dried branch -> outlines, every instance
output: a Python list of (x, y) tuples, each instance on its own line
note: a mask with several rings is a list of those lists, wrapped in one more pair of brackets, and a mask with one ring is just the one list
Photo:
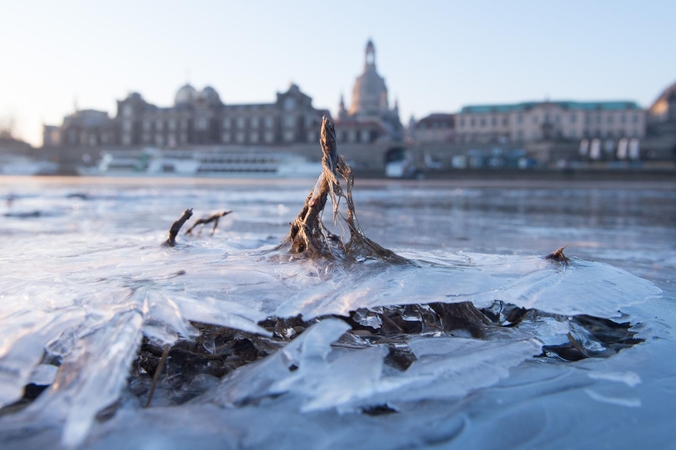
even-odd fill
[(185, 210), (180, 218), (173, 223), (169, 231), (168, 238), (163, 244), (165, 246), (175, 247), (175, 239), (181, 228), (184, 224), (192, 215), (192, 208), (190, 208)]
[(187, 235), (191, 235), (194, 228), (198, 225), (205, 225), (209, 223), (213, 222), (213, 225), (211, 233), (213, 235), (217, 228), (220, 218), (226, 216), (234, 211), (222, 211), (224, 212), (217, 213), (212, 215), (207, 218), (199, 219), (184, 233)]
[[(315, 258), (321, 257), (333, 259), (337, 257), (353, 261), (359, 258), (374, 258), (396, 263), (408, 263), (406, 259), (382, 247), (365, 236), (357, 220), (352, 194), (354, 177), (351, 169), (342, 156), (338, 156), (334, 124), (324, 117), (321, 124), (320, 143), (323, 154), (322, 161), (323, 169), (313, 189), (308, 196), (301, 211), (291, 225), (289, 233), (281, 245), (290, 243), (292, 252)], [(321, 218), (329, 196), (333, 205), (333, 219), (334, 225), (339, 217), (346, 223), (350, 233), (350, 240), (347, 244), (327, 230)], [(341, 198), (345, 198), (348, 211), (345, 219), (339, 211), (339, 203)], [(345, 181), (346, 194), (340, 184), (339, 177)]]

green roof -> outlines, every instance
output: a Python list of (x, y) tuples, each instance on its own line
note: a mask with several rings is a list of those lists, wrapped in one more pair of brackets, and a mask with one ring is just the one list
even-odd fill
[(478, 114), (485, 113), (498, 113), (518, 111), (525, 111), (544, 104), (552, 104), (567, 110), (613, 110), (636, 109), (641, 109), (636, 102), (628, 101), (610, 101), (588, 102), (558, 101), (543, 101), (541, 102), (526, 102), (514, 104), (482, 105), (474, 105), (466, 106), (461, 109), (460, 113), (474, 113)]

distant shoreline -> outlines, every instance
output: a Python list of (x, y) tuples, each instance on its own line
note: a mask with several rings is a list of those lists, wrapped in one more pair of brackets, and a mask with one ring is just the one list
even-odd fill
[[(355, 170), (355, 187), (385, 187), (395, 185), (405, 185), (426, 186), (438, 188), (539, 189), (643, 189), (676, 190), (676, 169), (642, 170), (516, 170), (469, 170), (451, 170), (426, 173), (424, 179), (410, 179), (386, 178), (380, 173)], [(128, 186), (209, 185), (280, 185), (312, 188), (315, 179), (305, 178), (290, 179), (276, 178), (247, 178), (149, 177), (60, 176), (22, 176), (0, 175), (0, 185), (6, 186), (27, 184), (48, 185), (67, 184), (75, 186), (98, 185)]]

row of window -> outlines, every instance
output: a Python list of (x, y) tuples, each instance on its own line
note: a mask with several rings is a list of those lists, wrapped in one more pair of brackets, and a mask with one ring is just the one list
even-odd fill
[[(275, 118), (272, 115), (263, 117), (254, 116), (252, 117), (246, 117), (226, 118), (222, 120), (223, 130), (252, 128), (257, 129), (261, 127), (267, 129), (274, 129)], [(148, 132), (153, 130), (153, 124), (156, 131), (162, 131), (166, 128), (170, 131), (174, 131), (178, 128), (184, 130), (188, 130), (188, 119), (183, 119), (179, 121), (174, 119), (165, 120), (159, 119), (153, 120), (144, 120), (142, 126), (143, 130)], [(200, 130), (205, 130), (209, 128), (210, 119), (207, 117), (197, 117), (195, 120), (195, 129)], [(297, 118), (291, 115), (287, 115), (282, 118), (282, 126), (288, 128), (296, 127)], [(307, 116), (305, 120), (306, 127), (310, 128), (315, 126), (318, 127), (320, 122), (318, 118), (313, 116)], [(124, 131), (131, 131), (131, 121), (124, 121)]]
[[(600, 138), (613, 138), (636, 137), (642, 137), (637, 128), (628, 132), (622, 130), (618, 131), (606, 130), (592, 130), (579, 133), (575, 130), (571, 130), (566, 133), (561, 133), (561, 137), (570, 139), (589, 138), (599, 137)], [(491, 134), (469, 133), (462, 133), (457, 135), (457, 141), (465, 143), (484, 141), (487, 139), (492, 140), (500, 139), (509, 140), (512, 138), (511, 134)], [(517, 130), (517, 132), (513, 135), (513, 139), (518, 142), (525, 139), (532, 140), (539, 140), (543, 135), (540, 131), (533, 131), (530, 133), (526, 133), (522, 130)]]
[[(617, 115), (613, 114), (598, 114), (594, 115), (585, 115), (585, 122), (588, 124), (594, 123), (601, 124), (605, 115), (605, 123), (610, 124), (618, 123), (622, 124), (626, 124), (630, 119), (632, 123), (639, 123), (640, 119), (639, 114), (634, 114), (629, 117), (624, 114)], [(503, 116), (499, 119), (494, 116), (492, 117), (482, 117), (478, 118), (472, 117), (469, 118), (461, 117), (459, 121), (459, 127), (464, 128), (466, 124), (470, 127), (485, 127), (489, 124), (495, 128), (500, 121), (502, 126), (509, 126), (509, 116)], [(554, 115), (544, 114), (542, 117), (542, 123), (561, 123), (562, 119), (561, 115)], [(571, 114), (567, 116), (570, 123), (577, 123), (579, 114)], [(524, 124), (524, 116), (520, 114), (516, 116), (516, 124)], [(540, 116), (534, 114), (531, 119), (533, 124), (540, 124)]]

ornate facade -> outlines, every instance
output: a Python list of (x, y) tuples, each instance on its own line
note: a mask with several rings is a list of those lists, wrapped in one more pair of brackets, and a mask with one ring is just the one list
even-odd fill
[(339, 104), (338, 119), (336, 123), (339, 141), (348, 142), (360, 142), (365, 143), (377, 140), (384, 141), (401, 141), (403, 137), (403, 128), (399, 118), (398, 104), (396, 100), (393, 108), (389, 108), (388, 92), (384, 78), (377, 73), (376, 65), (375, 46), (370, 39), (366, 44), (363, 72), (356, 79), (353, 87), (350, 108), (346, 109), (342, 95)]
[(277, 93), (276, 102), (253, 104), (225, 104), (215, 89), (208, 86), (199, 91), (187, 83), (177, 91), (173, 107), (160, 107), (146, 102), (139, 93), (130, 93), (125, 99), (117, 101), (117, 115), (112, 119), (106, 112), (90, 110), (77, 111), (65, 118), (61, 126), (44, 126), (44, 143), (45, 147), (56, 146), (85, 147), (109, 146), (126, 147), (153, 146), (163, 148), (171, 148), (190, 145), (266, 145), (270, 146), (317, 142), (319, 138), (319, 131), (322, 115), (331, 116), (327, 110), (315, 109), (309, 96), (301, 92), (298, 86), (292, 84), (286, 92)]
[(459, 143), (504, 143), (511, 142), (524, 143), (548, 140), (579, 140), (585, 138), (599, 138), (610, 139), (627, 137), (642, 138), (646, 133), (646, 113), (634, 102), (622, 101), (594, 102), (544, 101), (546, 102), (529, 102), (516, 104), (465, 106), (457, 115), (455, 121), (455, 141)]

